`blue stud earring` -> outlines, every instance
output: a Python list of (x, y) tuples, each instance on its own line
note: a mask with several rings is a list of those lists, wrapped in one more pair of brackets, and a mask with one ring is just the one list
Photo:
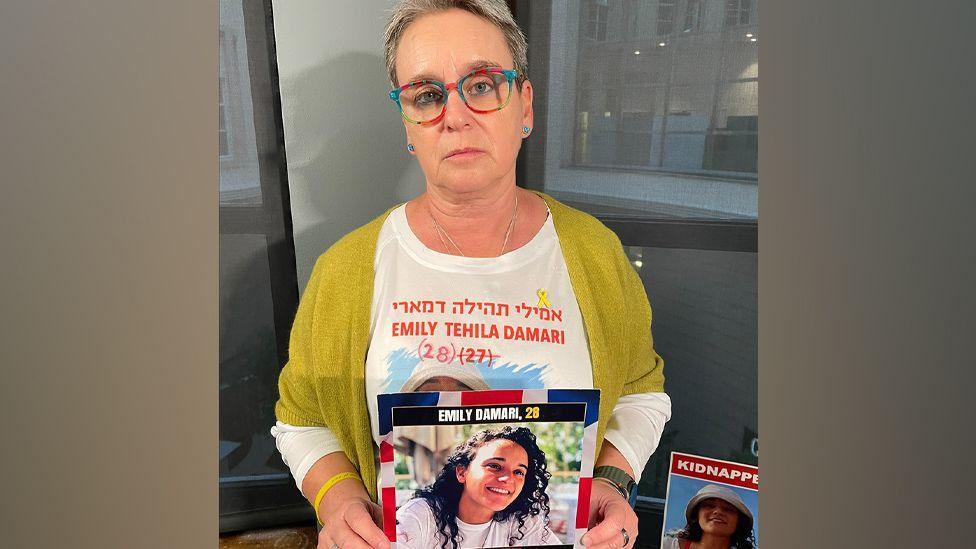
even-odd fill
[(530, 133), (531, 129), (527, 126), (523, 126), (522, 130), (523, 134), (527, 135)]
[(407, 150), (410, 152), (414, 152), (415, 150), (415, 148), (413, 144), (409, 144), (408, 142), (407, 146)]

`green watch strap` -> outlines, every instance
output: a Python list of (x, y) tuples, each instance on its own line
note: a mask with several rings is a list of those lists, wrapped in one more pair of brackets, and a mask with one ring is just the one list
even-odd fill
[(609, 481), (617, 487), (625, 499), (629, 500), (636, 483), (633, 477), (621, 469), (613, 466), (599, 466), (594, 469), (593, 474), (593, 478), (600, 478)]

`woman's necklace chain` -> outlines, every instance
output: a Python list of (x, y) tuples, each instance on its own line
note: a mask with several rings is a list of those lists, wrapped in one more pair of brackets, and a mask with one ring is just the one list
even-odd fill
[[(445, 249), (448, 249), (447, 241), (449, 242), (461, 257), (467, 257), (446, 231), (436, 220), (433, 215), (428, 206), (428, 212), (432, 219), (435, 232)], [(509, 240), (517, 221), (518, 207), (518, 193), (515, 194), (515, 205), (512, 217), (506, 231), (499, 257), (504, 254), (508, 246)]]

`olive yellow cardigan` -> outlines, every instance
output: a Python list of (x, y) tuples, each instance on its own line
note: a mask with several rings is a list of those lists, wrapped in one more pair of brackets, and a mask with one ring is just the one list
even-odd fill
[[(299, 426), (326, 426), (335, 434), (349, 460), (357, 466), (372, 500), (376, 500), (377, 454), (367, 409), (365, 385), (365, 361), (368, 347), (376, 246), (379, 232), (390, 211), (344, 237), (318, 258), (298, 308), (290, 336), (289, 359), (279, 378), (279, 398), (275, 410), (278, 421)], [(653, 348), (651, 334), (651, 312), (642, 283), (627, 259), (617, 236), (594, 218), (540, 193), (549, 207), (588, 338), (594, 387), (602, 390), (596, 448), (600, 449), (609, 417), (620, 395), (664, 391), (663, 361)]]

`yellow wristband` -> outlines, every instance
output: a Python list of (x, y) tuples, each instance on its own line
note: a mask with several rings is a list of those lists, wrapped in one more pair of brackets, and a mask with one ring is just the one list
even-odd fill
[(347, 479), (361, 479), (360, 474), (353, 472), (344, 472), (335, 475), (325, 482), (318, 492), (314, 501), (314, 509), (317, 520), (320, 525), (324, 525), (324, 524), (319, 515), (319, 506), (322, 500), (328, 491), (338, 483)]

